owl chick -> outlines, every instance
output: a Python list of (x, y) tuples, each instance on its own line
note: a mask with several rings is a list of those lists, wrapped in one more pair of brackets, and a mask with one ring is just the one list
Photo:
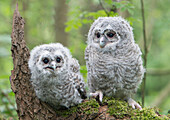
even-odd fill
[(132, 29), (127, 21), (120, 17), (99, 17), (92, 25), (89, 31), (88, 36), (88, 42), (87, 40), (88, 45), (85, 52), (85, 56), (86, 64), (88, 72), (88, 83), (90, 91), (90, 95), (95, 97), (98, 96), (101, 103), (103, 96), (109, 96), (119, 98), (126, 100), (132, 108), (137, 108), (142, 109), (140, 105), (131, 98), (131, 97), (136, 91), (142, 80), (145, 70), (143, 67), (143, 64), (141, 56), (142, 54), (139, 47), (134, 40)]
[(55, 43), (50, 43), (52, 44), (46, 44), (35, 47), (31, 52), (29, 62), (29, 67), (31, 71), (31, 78), (30, 80), (34, 88), (36, 94), (39, 99), (47, 103), (51, 106), (56, 109), (59, 109), (64, 107), (68, 108), (72, 106), (76, 105), (82, 102), (86, 97), (85, 85), (82, 77), (79, 71), (79, 64), (77, 60), (73, 58), (72, 57), (68, 49), (64, 47), (59, 43), (53, 44)]

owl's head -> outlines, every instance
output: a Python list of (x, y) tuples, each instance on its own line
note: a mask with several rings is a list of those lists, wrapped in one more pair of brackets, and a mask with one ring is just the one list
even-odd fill
[(71, 56), (69, 50), (61, 45), (62, 44), (56, 43), (57, 44), (52, 43), (54, 44), (46, 44), (35, 47), (31, 52), (31, 55), (29, 61), (29, 67), (31, 71), (31, 73), (38, 73), (48, 75), (55, 75), (59, 74), (63, 72), (63, 70), (68, 69), (68, 62)]
[(129, 42), (134, 42), (133, 34), (132, 29), (127, 21), (120, 17), (99, 17), (92, 25), (89, 31), (88, 36), (88, 44), (92, 45), (97, 48), (102, 49), (116, 49), (116, 46), (121, 44), (125, 44)]

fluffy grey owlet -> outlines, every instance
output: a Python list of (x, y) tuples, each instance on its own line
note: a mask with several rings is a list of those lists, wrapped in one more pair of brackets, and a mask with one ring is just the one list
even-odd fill
[(133, 34), (132, 29), (127, 21), (120, 17), (99, 17), (92, 25), (89, 31), (88, 36), (88, 42), (87, 40), (88, 45), (86, 49), (85, 54), (86, 64), (88, 72), (88, 83), (90, 91), (90, 95), (95, 97), (99, 95), (99, 99), (102, 103), (103, 94), (105, 96), (111, 96), (123, 99), (127, 101), (132, 108), (137, 108), (142, 109), (140, 105), (131, 98), (131, 97), (136, 91), (142, 80), (145, 70), (143, 67), (143, 64), (141, 56), (142, 54), (138, 45), (135, 43)]
[(59, 109), (64, 107), (68, 108), (72, 106), (76, 105), (82, 102), (85, 97), (86, 99), (86, 93), (83, 78), (80, 74), (79, 69), (79, 64), (77, 60), (73, 58), (72, 57), (68, 49), (64, 47), (61, 44), (57, 43), (56, 44), (52, 43), (50, 44), (46, 44), (35, 47), (31, 52), (29, 62), (29, 67), (31, 71), (31, 78), (30, 80), (34, 88), (36, 94), (39, 99), (47, 103), (51, 106), (56, 109)]

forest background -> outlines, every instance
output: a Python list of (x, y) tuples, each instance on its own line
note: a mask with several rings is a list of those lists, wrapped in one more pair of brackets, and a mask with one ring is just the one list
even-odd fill
[[(81, 66), (81, 72), (83, 75), (86, 82), (87, 82), (87, 71), (85, 66), (84, 53), (87, 44), (86, 43), (88, 31), (92, 22), (96, 19), (101, 16), (116, 16), (120, 15), (128, 20), (133, 28), (135, 40), (144, 53), (143, 30), (142, 22), (141, 5), (140, 0), (125, 0), (127, 1), (119, 0), (49, 0), (48, 2), (45, 0), (18, 0), (19, 10), (25, 21), (25, 39), (28, 46), (30, 50), (34, 47), (41, 44), (56, 42), (60, 42), (61, 43), (69, 48), (73, 56), (78, 59)], [(169, 0), (144, 0), (145, 13), (146, 35), (148, 52), (147, 63), (147, 72), (145, 94), (145, 106), (149, 107), (158, 106), (162, 114), (168, 114), (168, 110), (170, 113), (170, 63), (169, 65), (170, 57), (170, 10), (169, 6), (170, 2)], [(15, 101), (15, 97), (10, 87), (10, 82), (9, 77), (10, 77), (13, 66), (10, 48), (11, 46), (11, 37), (10, 37), (12, 30), (12, 18), (15, 7), (17, 0), (0, 0), (0, 116), (2, 115), (8, 118), (9, 117), (17, 118), (16, 108)], [(141, 102), (141, 86), (135, 96), (134, 96), (137, 101)]]

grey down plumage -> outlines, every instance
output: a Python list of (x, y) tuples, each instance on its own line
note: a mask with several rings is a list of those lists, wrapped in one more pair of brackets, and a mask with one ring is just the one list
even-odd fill
[(46, 44), (35, 47), (31, 52), (29, 62), (29, 67), (31, 71), (31, 78), (30, 80), (33, 86), (37, 96), (39, 99), (47, 103), (54, 108), (57, 109), (63, 108), (63, 106), (67, 108), (78, 104), (81, 103), (86, 96), (85, 85), (82, 77), (79, 71), (80, 67), (78, 61), (72, 57), (68, 49), (64, 47), (59, 43), (53, 43), (49, 44)]
[(130, 105), (134, 108), (136, 107), (141, 109), (141, 107), (130, 97), (135, 93), (143, 78), (144, 72), (143, 64), (141, 56), (142, 54), (138, 45), (135, 43), (132, 28), (127, 21), (120, 17), (99, 17), (91, 26), (88, 35), (88, 39), (87, 43), (88, 45), (85, 51), (85, 56), (86, 64), (88, 72), (88, 82), (90, 93), (95, 96), (101, 94), (101, 101), (103, 96), (112, 96), (117, 98), (121, 98), (127, 100)]

